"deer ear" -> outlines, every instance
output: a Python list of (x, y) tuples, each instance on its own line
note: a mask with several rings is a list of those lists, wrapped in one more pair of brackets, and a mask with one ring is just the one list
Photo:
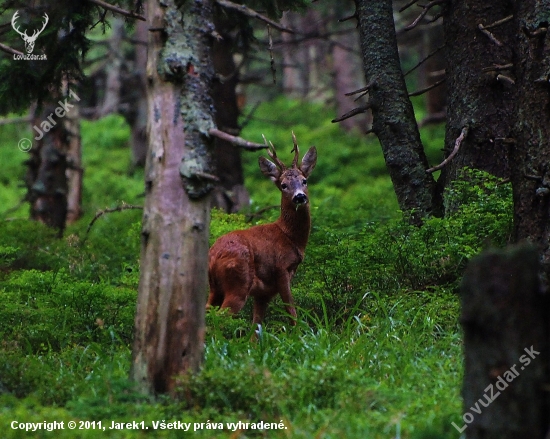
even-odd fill
[(315, 146), (312, 146), (303, 157), (300, 167), (301, 172), (303, 173), (305, 177), (308, 177), (316, 166), (317, 156), (317, 151)]
[(264, 157), (259, 157), (259, 166), (262, 173), (273, 181), (277, 182), (281, 174), (280, 170), (276, 166), (276, 165)]

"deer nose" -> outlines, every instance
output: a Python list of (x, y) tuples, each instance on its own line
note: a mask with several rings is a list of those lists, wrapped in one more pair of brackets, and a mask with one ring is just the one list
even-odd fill
[(307, 203), (308, 200), (306, 195), (303, 193), (299, 193), (295, 195), (292, 200), (294, 204), (298, 205)]

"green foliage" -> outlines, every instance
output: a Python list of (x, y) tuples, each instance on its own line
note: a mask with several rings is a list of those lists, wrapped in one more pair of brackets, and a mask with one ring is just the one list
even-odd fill
[[(28, 422), (83, 420), (123, 421), (144, 420), (153, 431), (151, 421), (212, 422), (283, 422), (288, 429), (266, 432), (242, 431), (241, 437), (456, 438), (451, 422), (460, 420), (461, 338), (458, 325), (459, 305), (455, 290), (467, 260), (487, 244), (506, 245), (511, 229), (511, 186), (484, 173), (469, 171), (447, 191), (448, 217), (427, 219), (422, 227), (411, 226), (401, 218), (378, 145), (374, 140), (343, 133), (327, 120), (325, 107), (282, 99), (260, 106), (242, 136), (261, 142), (261, 132), (274, 142), (282, 159), (290, 163), (293, 129), (303, 152), (315, 142), (319, 152), (319, 162), (310, 180), (313, 228), (305, 259), (294, 280), (293, 291), (298, 310), (298, 324), (293, 328), (278, 298), (270, 306), (265, 324), (260, 330), (251, 326), (250, 305), (236, 318), (216, 309), (206, 312), (205, 365), (200, 373), (180, 378), (177, 400), (148, 398), (138, 394), (128, 378), (139, 267), (142, 210), (129, 210), (101, 215), (88, 232), (87, 227), (97, 210), (126, 203), (142, 204), (143, 172), (129, 175), (130, 157), (127, 148), (129, 132), (122, 119), (114, 116), (81, 125), (84, 145), (84, 219), (68, 227), (64, 239), (57, 239), (46, 227), (26, 220), (24, 208), (1, 216), (15, 219), (0, 222), (0, 363), (0, 421), (6, 438), (29, 437), (25, 432), (8, 428), (12, 419)], [(252, 199), (251, 218), (212, 210), (211, 243), (224, 233), (276, 218), (280, 202), (279, 191), (259, 172), (256, 153), (245, 153), (245, 172)], [(24, 155), (16, 146), (21, 131), (0, 127), (6, 147), (0, 149), (8, 177), (0, 180), (4, 213), (20, 199), (14, 180), (21, 176)], [(237, 437), (227, 427), (222, 433), (199, 429), (192, 434), (198, 438)], [(143, 437), (144, 431), (104, 431), (103, 437), (124, 438)], [(421, 134), (428, 139), (433, 157), (440, 144), (438, 129)], [(154, 437), (181, 437), (181, 430), (158, 430)], [(99, 432), (79, 430), (78, 437), (98, 437)], [(60, 429), (55, 436), (72, 438), (76, 432)]]

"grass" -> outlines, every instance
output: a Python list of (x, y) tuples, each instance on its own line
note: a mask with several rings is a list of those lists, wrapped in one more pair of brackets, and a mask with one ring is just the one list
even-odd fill
[[(27, 221), (25, 209), (7, 212), (23, 196), (16, 182), (22, 175), (24, 155), (16, 148), (19, 132), (0, 127), (6, 145), (0, 152), (9, 172), (2, 181), (0, 218), (17, 217), (0, 223), (0, 419), (3, 437), (113, 438), (178, 437), (188, 434), (201, 438), (445, 438), (459, 437), (451, 422), (460, 423), (462, 359), (457, 284), (466, 261), (482, 247), (485, 238), (503, 245), (510, 225), (510, 188), (485, 175), (473, 174), (449, 193), (461, 206), (451, 218), (429, 220), (420, 230), (402, 222), (377, 142), (346, 134), (326, 120), (326, 109), (316, 105), (280, 100), (261, 106), (243, 136), (259, 142), (262, 132), (274, 142), (284, 160), (290, 159), (290, 126), (295, 130), (300, 145), (318, 144), (319, 164), (310, 178), (313, 230), (307, 254), (292, 285), (299, 316), (297, 327), (290, 326), (279, 301), (273, 301), (257, 342), (251, 342), (250, 305), (236, 319), (216, 311), (208, 312), (204, 367), (199, 374), (181, 377), (177, 399), (150, 398), (136, 392), (128, 378), (138, 277), (141, 211), (116, 212), (100, 218), (86, 237), (86, 227), (97, 209), (124, 203), (142, 204), (143, 172), (129, 173), (128, 129), (117, 116), (81, 125), (84, 148), (84, 219), (66, 230), (65, 238), (58, 240), (43, 226)], [(244, 158), (253, 211), (278, 202), (278, 194), (271, 183), (260, 174), (255, 153)], [(233, 229), (251, 226), (243, 215), (212, 214), (212, 239)], [(10, 427), (11, 422), (41, 422), (64, 421), (65, 430), (28, 432)], [(111, 422), (143, 422), (149, 430), (109, 429)], [(438, 131), (422, 132), (435, 158)], [(67, 422), (96, 422), (95, 429), (68, 430)], [(189, 426), (190, 431), (161, 428), (162, 422)], [(272, 423), (276, 428), (257, 430), (258, 422)], [(278, 125), (265, 122), (273, 114), (279, 114)], [(261, 222), (273, 219), (277, 212), (268, 212)]]

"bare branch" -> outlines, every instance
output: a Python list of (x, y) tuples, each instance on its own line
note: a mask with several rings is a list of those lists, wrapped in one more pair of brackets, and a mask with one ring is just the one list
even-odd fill
[(501, 65), (498, 64), (494, 64), (493, 66), (486, 67), (481, 70), (485, 73), (488, 72), (498, 71), (507, 70), (511, 69), (514, 65), (511, 63), (507, 64)]
[(126, 17), (138, 19), (142, 21), (146, 21), (145, 17), (136, 13), (126, 10), (114, 5), (112, 5), (102, 0), (86, 0), (99, 6), (116, 13), (126, 16)]
[(27, 123), (32, 121), (32, 117), (28, 116), (23, 117), (14, 118), (6, 119), (0, 119), (0, 126), (3, 125), (14, 124), (23, 123)]
[(439, 5), (446, 2), (448, 0), (432, 0), (432, 1), (425, 6), (424, 6), (422, 11), (418, 17), (409, 25), (403, 29), (407, 31), (412, 29), (418, 25), (419, 23), (426, 15), (432, 7)]
[(437, 87), (443, 83), (444, 81), (445, 83), (446, 78), (442, 78), (441, 80), (437, 81), (433, 84), (423, 89), (418, 90), (414, 92), (408, 94), (409, 97), (418, 96), (423, 94)]
[(361, 106), (354, 109), (348, 112), (341, 116), (336, 118), (331, 121), (333, 123), (340, 122), (344, 120), (352, 117), (358, 114), (365, 113), (370, 107), (371, 109), (371, 104), (368, 104)]
[(530, 31), (525, 27), (524, 28), (524, 32), (526, 32), (526, 34), (533, 38), (535, 37), (542, 36), (546, 34), (548, 30), (548, 28), (544, 27), (540, 27), (536, 29), (536, 30), (532, 32)]
[(83, 241), (82, 239), (82, 244), (85, 242), (92, 227), (95, 222), (103, 215), (109, 213), (127, 210), (132, 209), (143, 209), (143, 206), (131, 205), (124, 203), (123, 204), (114, 208), (111, 208), (98, 211), (92, 220), (89, 224), (87, 229)]
[(376, 81), (375, 80), (371, 80), (366, 86), (351, 92), (345, 93), (345, 96), (351, 96), (358, 93), (368, 92), (376, 83)]
[(500, 20), (495, 21), (495, 22), (485, 26), (482, 27), (485, 29), (489, 29), (500, 25), (512, 20), (513, 19), (513, 15), (510, 15)]
[(416, 69), (430, 58), (436, 54), (445, 47), (445, 44), (443, 44), (437, 48), (421, 60), (414, 66), (402, 75), (406, 76)]
[(218, 129), (210, 129), (209, 134), (231, 143), (234, 145), (239, 146), (247, 150), (253, 151), (255, 150), (264, 149), (268, 146), (248, 141), (240, 137), (229, 134)]
[(465, 125), (462, 129), (460, 134), (458, 138), (456, 139), (455, 144), (453, 150), (445, 160), (438, 165), (434, 167), (427, 169), (425, 173), (432, 173), (443, 168), (445, 166), (455, 157), (459, 150), (461, 144), (467, 135), (469, 130), (469, 126)]
[(295, 33), (295, 31), (287, 28), (274, 21), (250, 8), (244, 5), (234, 3), (228, 0), (215, 0), (220, 6), (238, 11), (247, 16), (258, 19), (265, 22), (270, 25), (282, 32)]
[(484, 28), (482, 24), (478, 24), (478, 29), (484, 34), (495, 44), (500, 47), (503, 46), (502, 42), (501, 42), (489, 31)]
[(511, 85), (515, 85), (515, 81), (511, 78), (508, 76), (502, 74), (498, 74), (496, 77), (497, 82), (498, 81), (505, 82)]
[(274, 58), (273, 53), (273, 42), (271, 32), (271, 28), (269, 24), (267, 24), (267, 29), (269, 41), (269, 47), (268, 45), (270, 57), (270, 68), (272, 73), (273, 83), (274, 84), (276, 84), (276, 71)]
[(356, 18), (358, 18), (357, 13), (355, 13), (351, 15), (337, 20), (339, 21), (337, 22), (343, 22)]
[(416, 3), (419, 0), (413, 0), (411, 1), (399, 9), (399, 12), (403, 12), (404, 11)]
[(24, 56), (24, 54), (8, 46), (1, 43), (0, 44), (0, 50), (9, 54), (20, 56)]

